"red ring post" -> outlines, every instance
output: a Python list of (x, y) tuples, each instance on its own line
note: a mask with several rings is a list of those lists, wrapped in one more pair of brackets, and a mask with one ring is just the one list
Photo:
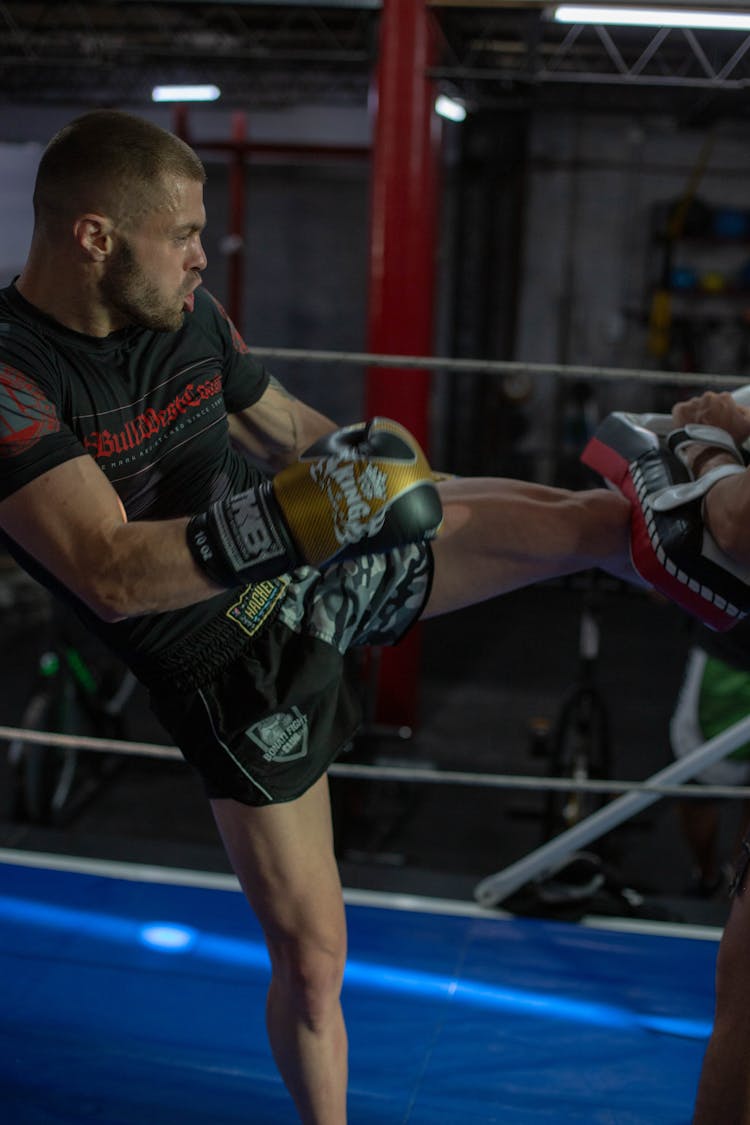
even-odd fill
[[(375, 96), (376, 106), (371, 193), (371, 224), (368, 347), (375, 354), (428, 355), (432, 353), (435, 276), (435, 243), (438, 188), (439, 118), (434, 114), (435, 86), (427, 74), (436, 57), (437, 28), (424, 0), (383, 0)], [(406, 426), (429, 454), (429, 406), (431, 375), (428, 371), (369, 368), (366, 386), (366, 414), (392, 417)], [(419, 629), (413, 629), (397, 648), (382, 650), (375, 717), (386, 724), (415, 725), (420, 649)]]

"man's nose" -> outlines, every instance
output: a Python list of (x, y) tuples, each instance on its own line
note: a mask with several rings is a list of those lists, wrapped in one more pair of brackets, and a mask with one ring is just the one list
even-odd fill
[(197, 238), (195, 243), (194, 250), (189, 263), (189, 268), (199, 270), (204, 270), (207, 265), (207, 258), (200, 238)]

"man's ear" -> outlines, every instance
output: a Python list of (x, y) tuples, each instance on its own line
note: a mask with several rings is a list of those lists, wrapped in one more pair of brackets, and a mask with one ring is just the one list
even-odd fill
[(104, 261), (111, 253), (113, 242), (112, 236), (113, 226), (111, 220), (102, 215), (92, 214), (86, 214), (75, 220), (74, 227), (74, 236), (77, 244), (83, 253), (94, 261)]

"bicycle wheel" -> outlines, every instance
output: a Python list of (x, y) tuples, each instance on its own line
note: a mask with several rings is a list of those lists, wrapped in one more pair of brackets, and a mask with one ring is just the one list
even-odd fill
[[(611, 774), (611, 754), (606, 706), (602, 697), (593, 687), (577, 688), (563, 706), (555, 729), (549, 775), (583, 782), (593, 779), (608, 779)], [(591, 792), (586, 789), (572, 789), (565, 791), (550, 790), (547, 797), (544, 820), (544, 838), (549, 839), (570, 828), (593, 813), (606, 802), (606, 795)]]
[[(10, 755), (20, 769), (24, 812), (27, 819), (37, 824), (58, 825), (64, 823), (74, 787), (79, 757), (79, 750), (17, 739), (11, 744)], [(65, 733), (87, 733), (85, 717), (75, 698), (75, 688), (70, 682), (52, 683), (38, 691), (29, 701), (20, 724), (24, 729)]]

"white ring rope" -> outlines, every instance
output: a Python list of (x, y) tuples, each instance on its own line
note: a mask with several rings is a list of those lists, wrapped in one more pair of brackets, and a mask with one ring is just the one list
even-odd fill
[[(621, 795), (511, 866), (482, 880), (474, 890), (475, 899), (488, 908), (497, 905), (526, 882), (559, 864), (565, 857), (662, 797), (715, 798), (750, 798), (750, 787), (666, 784), (666, 780), (690, 780), (700, 768), (724, 757), (742, 743), (750, 717), (643, 782), (495, 774), (376, 765), (335, 763), (328, 768), (331, 776), (416, 783), (430, 783), (523, 790)], [(663, 384), (714, 386), (724, 389), (747, 386), (747, 378), (695, 373), (460, 358), (391, 355), (357, 352), (264, 347), (255, 347), (250, 350), (258, 358), (418, 370), (511, 376), (551, 376), (580, 380), (626, 381)], [(31, 744), (183, 761), (180, 751), (173, 746), (31, 730), (0, 725), (0, 741)]]
[(623, 380), (684, 385), (693, 384), (702, 386), (717, 385), (727, 388), (747, 385), (747, 377), (725, 376), (708, 373), (687, 373), (657, 370), (618, 368), (462, 358), (390, 355), (356, 352), (252, 346), (251, 352), (254, 357), (268, 359), (300, 360), (337, 364), (348, 363), (357, 365), (437, 371), (448, 371), (509, 376), (528, 375), (554, 375), (565, 378), (601, 380)]
[[(437, 784), (536, 791), (585, 792), (596, 794), (616, 794), (641, 791), (666, 796), (703, 798), (707, 797), (722, 798), (750, 797), (750, 787), (695, 785), (663, 785), (638, 781), (583, 779), (526, 775), (508, 775), (467, 771), (437, 770), (429, 768), (338, 763), (331, 764), (328, 771), (331, 776), (358, 779)], [(184, 761), (180, 752), (175, 746), (31, 730), (0, 725), (0, 740), (109, 753)]]

